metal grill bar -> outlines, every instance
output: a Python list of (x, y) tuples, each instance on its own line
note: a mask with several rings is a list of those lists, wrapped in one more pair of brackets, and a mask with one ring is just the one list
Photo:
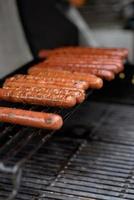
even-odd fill
[[(122, 142), (122, 144), (118, 141), (114, 142), (111, 136), (115, 136), (120, 137), (126, 141), (127, 141), (127, 128), (131, 122), (131, 129), (134, 129), (133, 122), (128, 120), (129, 118), (133, 117), (134, 113), (132, 107), (126, 106), (120, 106), (105, 104), (101, 104), (101, 107), (104, 108), (103, 106), (107, 107), (107, 114), (102, 122), (101, 126), (95, 129), (94, 130), (92, 141), (88, 141), (82, 140), (80, 147), (79, 152), (75, 153), (69, 161), (67, 165), (58, 175), (51, 185), (47, 186), (43, 195), (41, 195), (42, 199), (65, 199), (69, 198), (78, 199), (86, 199), (90, 198), (106, 200), (107, 199), (113, 200), (132, 199), (134, 198), (134, 192), (132, 184), (133, 182), (133, 175), (134, 171), (133, 167), (134, 163), (134, 158), (133, 154), (134, 146), (130, 146)], [(129, 136), (128, 140), (131, 139), (131, 144), (133, 141), (133, 134), (130, 135), (128, 131)], [(119, 131), (118, 126), (114, 127), (114, 122), (118, 120), (119, 125)], [(100, 104), (94, 103), (94, 109), (98, 109), (97, 108)], [(107, 126), (111, 127), (112, 132), (107, 132)], [(126, 130), (121, 134), (122, 129), (120, 127), (126, 127)], [(108, 116), (112, 113), (110, 112), (116, 113), (111, 116), (108, 120)], [(127, 110), (128, 118), (124, 116), (126, 112)], [(106, 137), (109, 138), (109, 142), (105, 141)], [(92, 118), (92, 113), (88, 115)], [(122, 120), (119, 120), (121, 117), (122, 115)], [(123, 134), (126, 136), (122, 138)], [(118, 131), (116, 133), (116, 128)]]

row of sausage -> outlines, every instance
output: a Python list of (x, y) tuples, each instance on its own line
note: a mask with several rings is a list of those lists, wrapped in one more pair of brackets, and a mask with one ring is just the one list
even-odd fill
[[(103, 87), (103, 80), (107, 80), (110, 81), (114, 79), (114, 77), (124, 69), (124, 61), (127, 59), (128, 53), (127, 49), (113, 49), (95, 48), (73, 47), (63, 47), (65, 48), (60, 48), (49, 51), (43, 50), (38, 55), (45, 60), (34, 66), (29, 69), (27, 75), (18, 74), (5, 80), (2, 88), (0, 88), (0, 99), (11, 102), (17, 102), (27, 104), (33, 104), (45, 106), (61, 107), (66, 108), (72, 107), (84, 101), (86, 97), (86, 90), (91, 89), (99, 89)], [(0, 107), (0, 121), (5, 122), (29, 126), (41, 128), (52, 129), (52, 130), (59, 129), (63, 125), (63, 121), (61, 116), (51, 113), (45, 113), (12, 108), (8, 108)]]

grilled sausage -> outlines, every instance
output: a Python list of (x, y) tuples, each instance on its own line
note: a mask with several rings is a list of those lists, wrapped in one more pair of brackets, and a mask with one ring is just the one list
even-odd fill
[[(114, 79), (115, 77), (113, 72), (107, 70), (99, 69), (87, 68), (89, 67), (85, 68), (87, 67), (68, 67), (70, 68), (66, 67), (56, 67), (57, 70), (67, 70), (73, 73), (76, 72), (82, 73), (86, 73), (87, 75), (91, 74), (99, 77), (102, 79), (104, 79), (110, 81)], [(45, 70), (43, 71), (42, 69), (41, 72), (37, 71), (39, 72), (35, 71), (37, 72), (31, 70), (30, 73), (31, 75), (35, 75), (38, 74), (38, 76), (45, 76), (43, 75), (47, 76)], [(75, 73), (73, 77), (70, 76), (68, 77), (64, 75), (62, 75), (62, 79), (64, 77), (66, 79), (72, 78), (73, 79), (77, 79), (76, 74), (75, 76)], [(59, 75), (58, 75), (54, 73), (53, 72), (53, 77), (59, 77)], [(89, 88), (91, 83), (92, 85), (92, 81), (90, 81), (89, 86)], [(82, 77), (80, 78), (80, 77), (78, 78), (79, 80), (82, 79)]]
[[(53, 50), (52, 52), (57, 53), (61, 52), (68, 53), (68, 52), (71, 53), (76, 54), (80, 53), (82, 54), (86, 53), (100, 55), (104, 55), (102, 54), (109, 55), (116, 55), (126, 58), (128, 55), (128, 50), (124, 48), (91, 48), (87, 47), (89, 48), (81, 47), (64, 47), (66, 48), (61, 48)], [(51, 53), (50, 51), (49, 53)]]
[(14, 83), (14, 82), (22, 85), (23, 83), (25, 86), (25, 82), (27, 85), (27, 83), (35, 85), (39, 85), (43, 86), (48, 85), (55, 85), (55, 87), (59, 87), (59, 86), (61, 87), (74, 88), (86, 90), (88, 89), (88, 85), (89, 85), (88, 83), (84, 81), (70, 80), (57, 78), (56, 80), (56, 78), (40, 76), (35, 76), (37, 77), (30, 75), (16, 75), (16, 76), (9, 78), (7, 78), (4, 84), (9, 84), (7, 85)]
[(39, 52), (39, 57), (43, 58), (50, 57), (48, 58), (53, 57), (58, 57), (56, 56), (60, 57), (59, 56), (65, 57), (69, 57), (82, 58), (90, 58), (97, 59), (95, 58), (100, 59), (106, 60), (104, 59), (114, 60), (119, 61), (117, 60), (122, 61), (125, 59), (118, 55), (109, 55), (111, 54), (107, 55), (103, 54), (104, 55), (99, 55), (86, 53), (82, 54), (81, 53), (73, 54), (69, 52), (65, 54), (64, 52), (55, 53), (54, 51), (50, 51), (42, 50), (40, 54)]
[[(75, 54), (77, 55), (67, 54), (68, 55), (61, 54), (57, 55), (55, 54), (51, 56), (46, 59), (63, 59), (67, 58), (65, 59), (78, 60), (86, 60), (88, 61), (93, 60), (98, 61), (102, 61), (107, 62), (105, 61), (112, 62), (122, 63), (123, 61), (119, 56), (103, 55), (99, 55), (91, 54), (93, 55), (83, 54), (77, 54), (79, 55)], [(42, 63), (45, 61), (41, 62)]]
[(38, 88), (26, 88), (28, 89), (24, 88), (18, 89), (12, 88), (14, 89), (9, 88), (11, 89), (0, 89), (0, 99), (12, 102), (17, 102), (31, 104), (47, 106), (62, 107), (68, 108), (73, 106), (76, 105), (76, 99), (74, 96), (63, 94), (53, 94), (51, 90), (49, 93), (49, 89), (46, 93), (38, 90)]
[[(102, 78), (96, 77), (98, 78), (93, 79), (95, 78), (91, 78), (91, 79), (86, 81), (87, 85), (88, 86), (84, 88), (80, 88), (84, 90), (91, 88), (89, 89), (101, 89), (103, 86), (103, 82)], [(45, 76), (47, 75), (41, 72), (38, 74), (38, 75), (42, 77)], [(73, 75), (76, 75), (77, 78), (78, 74), (72, 71)], [(82, 73), (81, 74), (81, 80), (82, 78), (82, 74), (84, 75), (86, 73)], [(66, 79), (66, 77), (63, 78)], [(67, 79), (69, 79), (68, 77)], [(70, 80), (71, 82), (71, 79)]]
[(54, 130), (56, 130), (61, 128), (63, 124), (63, 120), (62, 119), (59, 115), (50, 113), (46, 113), (40, 112), (30, 111), (19, 109), (3, 107), (0, 107), (0, 121), (2, 122), (11, 123), (15, 124), (28, 126), (47, 129)]
[[(117, 64), (118, 67), (119, 64), (122, 65), (122, 61), (121, 59), (109, 58), (98, 57), (92, 56), (88, 57), (84, 56), (72, 56), (68, 55), (70, 56), (58, 55), (60, 56), (52, 56), (47, 59), (47, 60), (52, 61), (69, 62), (82, 63), (86, 63), (90, 64), (92, 62), (96, 62), (100, 63), (99, 62), (103, 64)], [(43, 63), (46, 61), (41, 62)]]
[(75, 97), (77, 101), (77, 103), (80, 103), (84, 101), (85, 97), (85, 92), (82, 90), (63, 88), (59, 87), (59, 88), (54, 87), (56, 86), (49, 86), (43, 87), (39, 85), (34, 86), (31, 84), (25, 85), (24, 87), (24, 83), (23, 85), (18, 85), (20, 86), (15, 85), (11, 86), (12, 85), (8, 86), (4, 86), (4, 89), (15, 89), (15, 90), (20, 92), (21, 91), (31, 92), (31, 90), (34, 94), (34, 92), (38, 94), (46, 95), (46, 97), (52, 95), (66, 95), (70, 96), (68, 95)]
[[(114, 62), (115, 65), (117, 61), (117, 63), (122, 63), (122, 60), (118, 57), (110, 57), (106, 58), (108, 57), (99, 56), (91, 55), (93, 56), (88, 56), (84, 54), (80, 55), (69, 55), (71, 54), (64, 55), (60, 54), (62, 55), (56, 55), (58, 56), (54, 55), (52, 56), (47, 58), (46, 60), (56, 61), (60, 61), (62, 62), (66, 61), (71, 62), (87, 62), (96, 61), (100, 62), (98, 61), (102, 62)], [(44, 61), (40, 63), (46, 62)], [(107, 64), (109, 63), (105, 63)]]
[[(88, 59), (90, 58), (85, 59), (77, 58), (71, 58), (73, 59), (66, 57), (67, 58), (61, 57), (55, 57), (57, 58), (50, 57), (49, 59), (41, 64), (40, 63), (40, 67), (43, 67), (44, 65), (45, 64), (54, 63), (54, 65), (57, 65), (58, 64), (62, 66), (64, 62), (64, 64), (70, 64), (74, 65), (79, 64), (80, 66), (97, 65), (97, 66), (100, 65), (104, 67), (108, 70), (113, 70), (113, 72), (118, 73), (122, 71), (123, 71), (124, 67), (123, 68), (123, 63), (120, 61), (108, 60), (90, 59), (92, 58)], [(113, 68), (109, 68), (109, 66), (111, 67)]]
[[(122, 58), (126, 58), (128, 55), (128, 51), (127, 49), (119, 48), (93, 48), (77, 47), (67, 47), (63, 48), (58, 48), (48, 52), (47, 53), (48, 56), (55, 54), (63, 53), (65, 54), (69, 53), (74, 54), (88, 54), (92, 55), (90, 54), (101, 55), (110, 55), (114, 56), (114, 55), (116, 56), (117, 55), (121, 57)], [(41, 54), (43, 55), (43, 50)]]
[(40, 76), (42, 75), (47, 77), (51, 76), (52, 77), (58, 78), (58, 77), (70, 80), (74, 79), (72, 80), (85, 81), (87, 83), (89, 88), (100, 89), (103, 85), (103, 80), (98, 77), (94, 75), (89, 73), (87, 75), (86, 73), (80, 74), (82, 73), (72, 74), (74, 73), (70, 71), (70, 73), (65, 73), (66, 71), (64, 73), (63, 69), (64, 70), (63, 68), (58, 68), (60, 69), (59, 71), (57, 67), (56, 69), (58, 70), (46, 70), (47, 68), (44, 69), (40, 68), (34, 67), (29, 69), (28, 73), (32, 75), (36, 75)]
[(52, 67), (56, 68), (54, 67), (60, 67), (58, 66), (63, 67), (65, 67), (65, 71), (68, 66), (68, 68), (71, 67), (84, 67), (82, 68), (86, 67), (95, 69), (101, 69), (111, 71), (116, 74), (120, 72), (120, 69), (118, 69), (118, 66), (113, 64), (98, 64), (92, 63), (94, 64), (79, 63), (71, 62), (65, 61), (67, 62), (53, 61), (54, 62), (47, 60), (48, 61), (44, 62), (44, 66), (46, 63), (46, 66)]
[(83, 80), (75, 80), (68, 78), (70, 79), (57, 77), (56, 78), (51, 76), (38, 76), (38, 74), (35, 75), (37, 76), (29, 75), (25, 75), (19, 74), (21, 75), (17, 75), (11, 78), (12, 79), (16, 78), (14, 79), (18, 81), (28, 81), (33, 83), (37, 83), (52, 84), (64, 86), (68, 86), (72, 87), (72, 86), (77, 88), (85, 90), (88, 89), (88, 82)]
[(88, 83), (86, 81), (82, 81), (70, 79), (60, 78), (59, 77), (55, 78), (51, 76), (47, 77), (49, 76), (42, 75), (38, 76), (37, 72), (36, 75), (37, 76), (29, 75), (16, 75), (10, 78), (6, 79), (6, 82), (11, 81), (9, 82), (13, 81), (22, 82), (26, 82), (38, 84), (38, 83), (47, 84), (58, 86), (72, 87), (80, 89), (84, 89), (84, 90), (88, 89)]
[(38, 86), (43, 87), (47, 87), (62, 88), (67, 88), (71, 90), (71, 89), (84, 90), (86, 89), (84, 87), (84, 89), (80, 87), (78, 86), (80, 85), (75, 84), (77, 85), (73, 84), (69, 84), (65, 82), (66, 83), (59, 83), (51, 82), (47, 82), (40, 80), (25, 80), (27, 81), (16, 80), (18, 81), (14, 80), (15, 81), (11, 80), (10, 79), (9, 77), (4, 83), (3, 86), (3, 88), (8, 86), (9, 87), (14, 87), (25, 86), (29, 86), (27, 85), (34, 87)]
[(67, 68), (74, 67), (81, 67), (86, 68), (84, 67), (88, 68), (86, 67), (93, 69), (91, 68), (96, 69), (100, 69), (112, 71), (112, 72), (118, 74), (116, 73), (120, 73), (118, 72), (123, 70), (121, 69), (119, 69), (119, 67), (115, 65), (109, 64), (111, 65), (107, 64), (109, 65), (105, 64), (87, 64), (73, 63), (55, 62), (51, 62), (47, 61), (45, 62), (30, 68), (28, 72), (30, 74), (34, 74), (30, 71), (36, 71), (36, 72), (33, 73), (36, 74), (37, 71), (38, 74), (39, 69), (41, 72), (41, 68), (45, 68), (45, 69), (49, 68), (50, 69), (52, 68), (54, 70), (58, 68), (58, 67), (62, 67), (65, 72), (66, 74), (66, 71), (69, 69)]
[(3, 87), (4, 89), (9, 88), (20, 88), (22, 91), (22, 88), (42, 88), (41, 91), (44, 92), (44, 91), (47, 92), (49, 88), (49, 91), (52, 90), (53, 94), (63, 94), (70, 95), (76, 97), (77, 103), (82, 103), (85, 99), (85, 94), (84, 90), (80, 89), (70, 88), (52, 85), (36, 84), (24, 82), (7, 82), (6, 84), (6, 81)]
[[(75, 72), (85, 73), (90, 74), (92, 74), (101, 78), (102, 79), (106, 79), (104, 80), (110, 81), (114, 79), (115, 77), (114, 73), (110, 71), (101, 69), (96, 69), (88, 68), (84, 67), (86, 68), (80, 67), (75, 68), (73, 67), (69, 67), (69, 70), (67, 67), (66, 71), (67, 69), (72, 72), (73, 72), (74, 76), (75, 74)], [(60, 70), (64, 69), (61, 67), (56, 68)]]

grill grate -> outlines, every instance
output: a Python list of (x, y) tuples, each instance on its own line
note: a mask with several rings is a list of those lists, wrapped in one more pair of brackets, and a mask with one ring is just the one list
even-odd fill
[[(133, 153), (134, 149), (134, 127), (133, 123), (134, 113), (132, 105), (121, 105), (109, 103), (99, 103), (85, 101), (80, 107), (69, 120), (69, 117), (77, 108), (67, 110), (51, 108), (43, 108), (46, 111), (59, 113), (63, 116), (65, 120), (68, 119), (68, 123), (64, 126), (62, 130), (56, 133), (37, 129), (15, 126), (7, 124), (0, 124), (0, 156), (1, 160), (0, 167), (0, 199), (4, 199), (13, 189), (12, 197), (16, 195), (22, 173), (22, 179), (21, 186), (16, 198), (18, 200), (67, 200), (124, 200), (122, 199), (129, 200), (134, 199), (134, 157)], [(33, 110), (42, 111), (42, 108), (38, 106), (24, 106), (24, 108)], [(8, 106), (22, 108), (22, 104), (6, 104)], [(15, 185), (15, 191), (13, 188), (11, 179), (16, 180)], [(24, 168), (20, 168), (24, 162), (25, 163)], [(5, 105), (5, 103), (1, 101), (1, 105)], [(130, 98), (129, 93), (126, 98)]]
[[(0, 133), (1, 131), (0, 138), (0, 170), (2, 178), (2, 182), (7, 180), (7, 184), (11, 185), (10, 181), (8, 177), (10, 177), (11, 178), (13, 182), (14, 188), (8, 186), (8, 190), (11, 192), (13, 188), (13, 191), (11, 195), (10, 198), (11, 200), (17, 193), (21, 178), (21, 168), (24, 163), (46, 142), (50, 139), (55, 132), (56, 131), (51, 131), (38, 129), (34, 128), (24, 127), (22, 125), (21, 129), (20, 126), (2, 123), (0, 125)], [(11, 103), (1, 101), (0, 104), (1, 106), (5, 106), (18, 108), (22, 108), (36, 111), (49, 112), (60, 114), (63, 118), (64, 122), (73, 114), (80, 105), (70, 109), (56, 108), (45, 107), (39, 106), (34, 106)], [(36, 61), (25, 66), (20, 69), (9, 75), (10, 76), (17, 73), (26, 73), (28, 67), (29, 67), (36, 63)], [(3, 177), (3, 173), (7, 173), (4, 176), (6, 176), (5, 178)], [(88, 96), (92, 91), (89, 91), (87, 95)], [(2, 85), (4, 78), (0, 83)], [(2, 185), (2, 191), (6, 188), (3, 189)]]
[[(126, 105), (118, 105), (110, 104), (85, 102), (79, 110), (74, 115), (70, 121), (65, 125), (64, 129), (51, 137), (51, 138), (32, 158), (26, 162), (23, 172), (23, 176), (20, 191), (16, 199), (19, 200), (37, 199), (44, 200), (63, 200), (67, 199), (71, 200), (87, 200), (91, 199), (100, 200), (129, 200), (134, 199), (134, 189), (133, 185), (134, 181), (133, 179), (134, 173), (134, 157), (133, 153), (134, 149), (134, 137), (133, 133), (134, 129), (133, 121), (134, 113), (132, 106)], [(74, 122), (78, 117), (87, 128), (87, 134), (81, 135), (77, 133), (68, 134), (69, 127), (73, 126)], [(11, 187), (10, 183), (7, 188), (8, 180), (3, 179), (0, 175), (0, 180), (6, 185), (6, 189), (0, 195), (5, 194)], [(23, 154), (27, 153), (26, 149)], [(85, 116), (81, 114), (85, 112)], [(101, 118), (100, 122), (97, 120)], [(89, 119), (86, 122), (85, 119)]]

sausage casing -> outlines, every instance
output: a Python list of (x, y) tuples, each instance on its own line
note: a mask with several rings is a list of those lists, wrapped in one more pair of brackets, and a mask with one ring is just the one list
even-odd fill
[[(74, 72), (87, 74), (87, 75), (91, 74), (89, 75), (94, 75), (100, 77), (102, 79), (104, 79), (110, 81), (114, 79), (115, 77), (114, 73), (110, 71), (101, 69), (90, 68), (86, 67), (65, 67), (67, 68), (63, 67), (56, 67), (57, 70), (67, 70), (73, 73), (74, 74), (73, 77), (71, 77), (71, 75), (67, 77), (67, 75), (64, 75), (60, 76), (63, 78), (63, 76), (64, 76), (65, 79), (72, 79), (70, 78), (74, 79), (78, 80), (79, 79), (80, 80), (83, 78), (81, 77), (82, 78), (78, 77), (78, 78), (77, 77), (74, 73)], [(43, 72), (43, 69), (39, 69), (38, 72), (36, 69), (36, 73), (33, 69), (33, 71), (30, 71), (31, 76), (32, 75), (34, 75), (38, 74), (38, 76), (46, 76), (46, 74), (45, 69)], [(53, 72), (53, 77), (59, 77), (59, 75), (54, 73)], [(91, 83), (92, 85), (92, 81), (90, 81), (89, 86), (89, 88)]]
[[(22, 82), (26, 82), (38, 84), (45, 84), (59, 86), (72, 87), (80, 89), (84, 89), (84, 90), (88, 89), (88, 82), (83, 80), (78, 80), (78, 79), (76, 80), (59, 77), (58, 76), (56, 77), (50, 76), (48, 73), (45, 77), (45, 72), (44, 74), (36, 73), (36, 77), (33, 72), (33, 75), (25, 75), (19, 74), (7, 79), (6, 78), (6, 82), (11, 81), (9, 82), (13, 81)], [(69, 74), (71, 73), (68, 70)]]
[(61, 61), (54, 62), (56, 61), (52, 62), (48, 60), (48, 61), (45, 62), (44, 65), (47, 64), (45, 65), (51, 67), (55, 68), (61, 66), (59, 67), (64, 67), (65, 70), (70, 67), (81, 67), (86, 68), (84, 67), (88, 68), (108, 70), (111, 71), (116, 74), (120, 72), (120, 70), (117, 65), (111, 64), (98, 64), (100, 63), (96, 64), (92, 63), (91, 64), (79, 63), (74, 63), (76, 62), (72, 63), (67, 61), (68, 62), (59, 62)]
[(78, 60), (79, 62), (79, 60), (83, 61), (82, 60), (90, 61), (94, 60), (92, 61), (98, 61), (99, 63), (99, 61), (103, 62), (101, 61), (106, 62), (117, 62), (122, 63), (123, 61), (119, 56), (103, 55), (99, 55), (91, 54), (93, 55), (84, 54), (74, 55), (70, 54), (64, 55), (65, 54), (61, 54), (57, 55), (53, 55), (47, 58), (48, 59), (61, 59), (59, 60), (63, 59)]
[(86, 53), (82, 54), (84, 53), (80, 53), (74, 54), (68, 51), (66, 54), (63, 52), (61, 52), (57, 53), (53, 51), (49, 51), (43, 50), (39, 52), (39, 57), (43, 58), (50, 57), (48, 58), (52, 57), (56, 57), (59, 56), (57, 57), (61, 56), (63, 57), (67, 56), (65, 57), (82, 58), (80, 59), (87, 58), (98, 59), (105, 60), (109, 59), (109, 60), (124, 61), (124, 57), (123, 59), (120, 55), (117, 55), (103, 54), (99, 55)]
[(5, 82), (4, 86), (3, 87), (4, 89), (9, 88), (14, 88), (22, 90), (22, 88), (26, 88), (24, 89), (30, 88), (28, 89), (33, 88), (31, 89), (35, 88), (39, 90), (41, 88), (40, 92), (45, 93), (47, 93), (51, 91), (54, 94), (63, 94), (70, 95), (76, 97), (77, 103), (82, 103), (85, 99), (85, 94), (84, 90), (80, 89), (70, 88), (58, 86), (52, 85), (36, 84), (24, 82)]
[[(40, 67), (41, 68), (37, 67), (32, 67), (34, 68), (29, 69), (29, 74), (33, 75), (33, 76), (35, 75), (48, 77), (59, 78), (69, 80), (76, 80), (82, 82), (80, 81), (84, 81), (86, 84), (87, 82), (88, 88), (97, 89), (98, 89), (102, 88), (103, 84), (103, 83), (102, 79), (94, 75), (89, 73), (87, 75), (86, 72), (82, 74), (83, 73), (79, 73), (79, 70), (75, 75), (70, 69), (69, 67), (68, 73), (65, 73), (63, 68), (57, 68), (53, 70), (47, 70), (47, 68), (44, 69)], [(76, 70), (77, 72), (77, 69)]]
[(46, 92), (41, 90), (40, 92), (39, 88), (33, 88), (29, 87), (31, 88), (20, 88), (0, 89), (0, 98), (1, 100), (5, 100), (11, 102), (15, 102), (31, 104), (46, 106), (63, 107), (67, 108), (72, 107), (75, 105), (76, 105), (76, 99), (74, 96), (63, 94), (58, 94), (58, 93), (53, 94), (51, 89), (50, 93), (49, 90)]
[(63, 48), (58, 48), (48, 52), (46, 53), (49, 55), (62, 53), (67, 54), (67, 53), (78, 54), (83, 54), (87, 53), (89, 54), (104, 55), (117, 55), (121, 57), (126, 58), (128, 55), (128, 50), (124, 48), (91, 48), (87, 47), (89, 48), (83, 47), (61, 47)]
[[(60, 66), (67, 65), (75, 65), (73, 66), (77, 65), (77, 66), (79, 65), (85, 67), (83, 66), (94, 68), (94, 67), (99, 68), (97, 67), (102, 68), (107, 70), (111, 70), (115, 73), (118, 73), (122, 71), (124, 68), (123, 63), (120, 61), (108, 60), (90, 59), (92, 58), (88, 59), (90, 58), (85, 59), (77, 58), (72, 58), (72, 59), (69, 57), (50, 57), (49, 59), (44, 62), (44, 66), (45, 64), (50, 65), (57, 65), (55, 66), (60, 65)], [(43, 62), (42, 65), (43, 67)], [(41, 67), (41, 64), (40, 65)]]
[(60, 129), (63, 124), (63, 120), (62, 119), (59, 115), (55, 114), (49, 113), (38, 112), (25, 110), (12, 108), (2, 107), (0, 107), (0, 121), (3, 122), (10, 123), (27, 126), (33, 127), (42, 128), (53, 130), (55, 130)]

